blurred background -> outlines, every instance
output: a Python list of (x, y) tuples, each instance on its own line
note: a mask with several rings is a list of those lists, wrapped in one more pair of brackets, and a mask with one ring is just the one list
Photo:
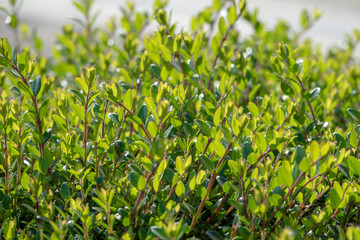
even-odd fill
[[(248, 6), (250, 9), (259, 8), (259, 18), (271, 29), (279, 19), (288, 21), (294, 30), (300, 29), (300, 15), (302, 10), (306, 9), (311, 12), (316, 8), (322, 13), (322, 17), (303, 37), (311, 37), (315, 43), (322, 44), (323, 48), (328, 49), (335, 45), (341, 46), (345, 41), (345, 34), (352, 34), (352, 30), (356, 28), (360, 29), (360, 0), (270, 0), (248, 0)], [(72, 0), (24, 0), (19, 13), (20, 21), (25, 22), (29, 24), (30, 29), (35, 29), (44, 42), (44, 48), (49, 50), (55, 40), (56, 34), (60, 32), (62, 24), (74, 22), (71, 17), (80, 17), (80, 13), (72, 6)], [(178, 28), (189, 29), (191, 18), (203, 8), (211, 4), (211, 0), (171, 0), (167, 8), (172, 10), (172, 21), (178, 22)], [(101, 26), (105, 24), (106, 20), (115, 15), (120, 16), (119, 6), (125, 4), (125, 0), (96, 0), (94, 10), (98, 8), (101, 12), (97, 22), (97, 26)], [(4, 12), (0, 12), (0, 37), (8, 37), (14, 44), (14, 36), (10, 29), (5, 23), (7, 16)], [(151, 10), (153, 2), (152, 0), (135, 0), (136, 8), (146, 10)], [(251, 33), (251, 28), (243, 22), (239, 22), (237, 26), (240, 28), (245, 35)], [(0, 5), (9, 8), (8, 0), (0, 0)], [(360, 56), (360, 47), (356, 50), (356, 55)]]

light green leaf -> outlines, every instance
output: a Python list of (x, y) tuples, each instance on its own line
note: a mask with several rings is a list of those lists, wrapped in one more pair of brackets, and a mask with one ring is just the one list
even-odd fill
[(71, 103), (71, 108), (73, 109), (77, 116), (79, 116), (80, 119), (83, 120), (85, 119), (85, 111), (82, 107), (78, 105), (73, 103), (72, 105)]
[(267, 143), (265, 138), (262, 133), (258, 132), (256, 132), (256, 144), (262, 154), (264, 152), (267, 150)]
[(282, 165), (279, 170), (278, 173), (278, 175), (280, 182), (289, 188), (291, 187), (293, 183), (293, 179), (291, 174), (289, 162), (287, 161), (283, 161)]
[(259, 112), (258, 108), (253, 102), (249, 102), (248, 106), (250, 113), (251, 111), (252, 116), (256, 117), (260, 115)]
[(182, 181), (179, 181), (179, 182), (176, 187), (175, 192), (178, 197), (182, 197), (185, 193), (185, 187)]
[(185, 166), (183, 161), (182, 160), (180, 156), (179, 155), (176, 159), (176, 169), (180, 175), (183, 174), (184, 170), (185, 170)]
[(235, 6), (231, 6), (229, 9), (228, 13), (228, 17), (230, 24), (234, 24), (236, 21), (237, 17), (236, 10)]
[(285, 119), (285, 115), (283, 111), (279, 106), (276, 111), (276, 117), (277, 123), (279, 126), (283, 124)]
[(225, 147), (218, 141), (216, 140), (211, 143), (214, 146), (212, 146), (214, 149), (216, 153), (219, 157), (223, 157), (223, 156), (225, 153)]
[(155, 122), (151, 121), (150, 121), (147, 126), (147, 129), (151, 136), (154, 138), (157, 136), (158, 128)]
[(317, 160), (320, 156), (320, 149), (319, 145), (317, 141), (312, 141), (310, 148), (310, 157), (313, 162)]

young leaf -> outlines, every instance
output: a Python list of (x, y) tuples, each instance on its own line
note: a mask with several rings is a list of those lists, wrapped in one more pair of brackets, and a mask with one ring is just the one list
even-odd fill
[(228, 13), (228, 17), (230, 24), (234, 24), (237, 18), (236, 10), (235, 6), (231, 6), (229, 9)]
[(281, 166), (279, 170), (278, 175), (280, 182), (289, 188), (291, 187), (293, 183), (293, 179), (291, 174), (289, 162), (288, 161), (284, 161), (282, 166)]
[(147, 129), (151, 136), (154, 138), (157, 136), (158, 128), (155, 122), (151, 121), (150, 121), (147, 126)]
[(184, 173), (185, 167), (184, 163), (179, 155), (176, 159), (176, 169), (177, 171), (180, 175)]
[(176, 187), (175, 192), (178, 197), (182, 197), (185, 193), (185, 187), (182, 181), (179, 181), (179, 182)]

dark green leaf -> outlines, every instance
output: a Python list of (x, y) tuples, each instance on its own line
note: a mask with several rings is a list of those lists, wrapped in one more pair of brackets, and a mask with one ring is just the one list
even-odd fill
[(205, 167), (207, 169), (212, 172), (214, 171), (215, 167), (215, 165), (212, 160), (205, 156), (201, 154), (200, 153), (199, 158), (201, 162)]
[(119, 126), (121, 126), (121, 122), (120, 124), (118, 117), (118, 114), (114, 113), (110, 113), (109, 112), (108, 117), (111, 121), (112, 122)]
[(148, 111), (147, 107), (144, 103), (140, 108), (137, 114), (137, 115), (141, 120), (143, 124), (145, 124)]
[(351, 116), (353, 120), (359, 124), (360, 122), (360, 112), (359, 112), (356, 110), (352, 108), (349, 108), (345, 111), (347, 111), (350, 116)]
[(117, 140), (114, 143), (116, 153), (120, 158), (125, 151), (125, 148), (126, 144), (122, 141), (121, 140)]
[(70, 196), (70, 190), (66, 182), (64, 182), (61, 187), (60, 194), (63, 199), (68, 199)]
[(43, 135), (44, 139), (44, 144), (46, 144), (46, 142), (50, 139), (51, 135), (51, 133), (52, 129), (50, 128), (46, 130)]
[(203, 134), (209, 137), (211, 134), (210, 128), (209, 127), (206, 123), (199, 119), (195, 119), (194, 122), (198, 125), (200, 129)]
[(154, 64), (151, 64), (150, 66), (150, 70), (151, 74), (160, 80), (161, 80), (161, 68), (158, 66)]
[(38, 76), (32, 81), (31, 85), (31, 89), (35, 97), (37, 96), (41, 88), (41, 79), (40, 75)]
[(319, 96), (320, 92), (321, 89), (318, 87), (316, 88), (314, 88), (310, 93), (311, 97), (312, 95), (311, 102), (313, 101)]

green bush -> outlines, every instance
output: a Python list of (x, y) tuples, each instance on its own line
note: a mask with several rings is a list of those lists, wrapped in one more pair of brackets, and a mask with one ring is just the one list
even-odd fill
[[(304, 11), (301, 16), (302, 30), (294, 32), (286, 22), (281, 21), (271, 30), (257, 18), (257, 11), (247, 10), (245, 1), (216, 0), (192, 19), (191, 32), (177, 31), (169, 13), (165, 9), (168, 0), (155, 0), (153, 13), (139, 12), (130, 1), (121, 10), (121, 18), (110, 18), (105, 29), (95, 28), (96, 15), (91, 12), (93, 0), (74, 0), (74, 5), (84, 16), (76, 21), (83, 29), (77, 32), (72, 25), (65, 25), (51, 53), (45, 50), (39, 36), (30, 34), (26, 25), (22, 25), (16, 11), (17, 1), (12, 0), (11, 25), (21, 45), (11, 47), (6, 37), (0, 41), (0, 140), (1, 144), (0, 167), (0, 233), (3, 239), (267, 239), (311, 239), (316, 238), (359, 239), (360, 203), (360, 165), (359, 156), (360, 132), (359, 61), (352, 56), (360, 38), (359, 30), (347, 37), (346, 48), (334, 47), (325, 52), (300, 36), (320, 18), (320, 13)], [(240, 18), (253, 27), (254, 33), (246, 38), (236, 26)], [(146, 26), (157, 22), (156, 30), (152, 31)]]

